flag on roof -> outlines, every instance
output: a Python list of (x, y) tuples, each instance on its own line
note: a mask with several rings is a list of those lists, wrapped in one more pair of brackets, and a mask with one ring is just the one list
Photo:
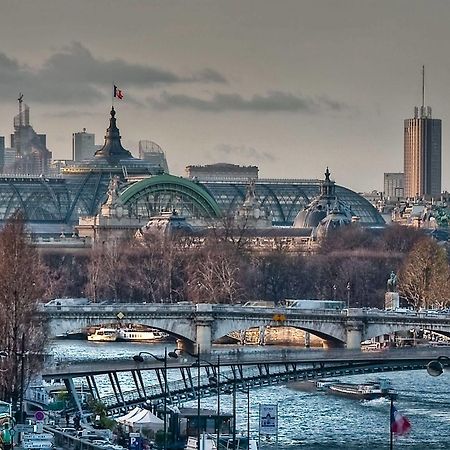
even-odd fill
[(391, 433), (398, 435), (402, 435), (406, 434), (410, 431), (411, 427), (409, 420), (398, 411), (395, 406), (391, 405)]
[(114, 97), (122, 100), (124, 96), (124, 95), (122, 91), (123, 90), (118, 89), (118, 88), (115, 84), (114, 86)]

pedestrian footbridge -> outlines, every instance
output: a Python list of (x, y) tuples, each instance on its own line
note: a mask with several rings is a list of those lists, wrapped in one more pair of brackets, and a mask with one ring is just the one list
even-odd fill
[[(82, 380), (92, 398), (102, 402), (112, 414), (119, 414), (136, 405), (147, 403), (157, 404), (163, 402), (165, 397), (168, 403), (176, 405), (198, 398), (223, 394), (301, 380), (408, 370), (424, 370), (429, 362), (439, 356), (450, 357), (450, 349), (397, 349), (375, 352), (339, 349), (333, 350), (298, 350), (292, 349), (274, 350), (263, 348), (254, 352), (247, 348), (243, 351), (216, 352), (204, 358), (195, 357), (181, 353), (178, 359), (156, 360), (150, 357), (139, 363), (131, 359), (127, 360), (89, 361), (59, 365), (53, 365), (44, 371), (43, 376), (45, 380), (63, 380), (81, 412), (83, 408), (79, 396), (80, 390), (76, 388)], [(450, 359), (442, 359), (443, 366), (449, 367)]]

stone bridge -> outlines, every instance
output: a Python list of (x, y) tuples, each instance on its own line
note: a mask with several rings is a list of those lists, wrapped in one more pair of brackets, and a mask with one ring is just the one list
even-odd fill
[(398, 313), (390, 311), (354, 309), (339, 311), (313, 310), (303, 310), (299, 308), (275, 307), (247, 307), (238, 305), (196, 304), (94, 304), (80, 306), (42, 305), (40, 312), (43, 320), (48, 323), (50, 337), (55, 337), (70, 331), (95, 325), (118, 322), (119, 321), (149, 326), (169, 333), (177, 338), (182, 346), (192, 352), (200, 345), (201, 352), (209, 353), (213, 342), (233, 331), (262, 326), (282, 326), (299, 328), (323, 339), (328, 347), (346, 347), (350, 349), (360, 348), (361, 341), (385, 334), (414, 329), (428, 330), (450, 336), (450, 315), (428, 315), (424, 313)]

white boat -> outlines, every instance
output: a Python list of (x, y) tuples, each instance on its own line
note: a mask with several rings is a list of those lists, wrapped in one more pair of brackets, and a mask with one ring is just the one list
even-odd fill
[(111, 328), (106, 328), (100, 327), (102, 328), (96, 329), (94, 333), (87, 336), (88, 341), (108, 342), (112, 342), (116, 341), (117, 337), (117, 329)]
[(139, 330), (131, 328), (119, 328), (117, 331), (117, 340), (122, 341), (158, 341), (166, 339), (169, 335), (158, 330), (153, 329), (151, 330)]
[(197, 445), (198, 440), (194, 437), (189, 437), (186, 445), (185, 450), (217, 450), (216, 442), (215, 441), (211, 436), (202, 434), (201, 438), (200, 439), (200, 446)]
[[(233, 446), (233, 440), (231, 436), (221, 436), (220, 441), (220, 448), (228, 450), (247, 450), (248, 448), (251, 450), (258, 450), (258, 445), (256, 439), (250, 439), (250, 445), (248, 445), (248, 441), (247, 437), (241, 436), (236, 436), (236, 442)], [(185, 450), (217, 450), (217, 438), (213, 435), (206, 434), (202, 434), (200, 438), (200, 446), (197, 446), (197, 437), (189, 437)]]

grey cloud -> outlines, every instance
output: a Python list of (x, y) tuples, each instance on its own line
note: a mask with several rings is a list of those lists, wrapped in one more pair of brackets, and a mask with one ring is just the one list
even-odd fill
[(230, 156), (232, 161), (236, 161), (236, 158), (241, 159), (249, 160), (256, 164), (259, 161), (273, 161), (276, 159), (273, 154), (263, 151), (258, 150), (253, 147), (242, 145), (219, 144), (215, 147), (214, 151), (215, 155), (223, 161), (224, 157)]
[(152, 88), (159, 85), (170, 85), (184, 83), (226, 83), (226, 79), (219, 73), (208, 67), (190, 75), (179, 75), (173, 72), (156, 67), (140, 64), (130, 63), (122, 59), (116, 59), (108, 60), (96, 57), (85, 47), (79, 43), (73, 43), (50, 56), (39, 68), (31, 68), (11, 58), (4, 54), (0, 53), (0, 95), (4, 98), (13, 99), (19, 91), (23, 91), (27, 99), (47, 103), (64, 104), (68, 102), (75, 104), (91, 104), (97, 101), (103, 101), (110, 96), (109, 86), (113, 80), (125, 91), (127, 100), (139, 103), (127, 89), (138, 88), (143, 89)]
[(315, 113), (323, 111), (337, 111), (348, 109), (347, 105), (343, 103), (323, 97), (320, 97), (316, 99), (279, 91), (270, 91), (264, 95), (255, 95), (249, 98), (245, 98), (238, 94), (225, 94), (217, 93), (208, 99), (204, 99), (192, 96), (180, 94), (171, 94), (167, 92), (163, 92), (159, 99), (152, 99), (150, 100), (154, 107), (161, 109), (181, 108), (212, 112), (237, 111), (270, 112)]

